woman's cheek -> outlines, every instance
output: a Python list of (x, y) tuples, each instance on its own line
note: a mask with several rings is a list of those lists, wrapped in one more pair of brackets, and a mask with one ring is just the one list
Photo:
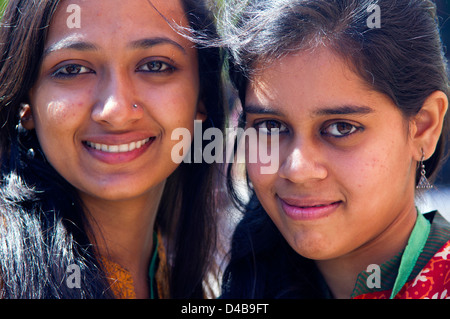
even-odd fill
[[(253, 186), (257, 193), (266, 194), (270, 194), (275, 182), (276, 177), (277, 179), (277, 174), (275, 173), (272, 174), (262, 173), (264, 167), (268, 166), (258, 162), (256, 163), (247, 163), (246, 165), (249, 178)], [(261, 201), (264, 201), (264, 198), (261, 198)]]

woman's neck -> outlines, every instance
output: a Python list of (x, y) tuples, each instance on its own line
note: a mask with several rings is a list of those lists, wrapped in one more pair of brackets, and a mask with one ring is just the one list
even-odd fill
[(137, 297), (147, 297), (148, 291), (148, 269), (152, 251), (154, 226), (159, 205), (164, 188), (164, 182), (144, 195), (132, 199), (116, 201), (109, 201), (82, 195), (82, 200), (88, 211), (86, 215), (88, 220), (90, 233), (88, 234), (95, 246), (95, 249), (100, 256), (118, 264), (131, 273), (135, 287)]
[(363, 271), (367, 270), (367, 267), (372, 264), (380, 265), (393, 258), (399, 252), (406, 247), (409, 238), (416, 221), (417, 215), (415, 207), (409, 208), (394, 221), (386, 230), (374, 239), (355, 250), (343, 256), (334, 259), (315, 261), (334, 297), (338, 299), (347, 299), (351, 297), (358, 275)]

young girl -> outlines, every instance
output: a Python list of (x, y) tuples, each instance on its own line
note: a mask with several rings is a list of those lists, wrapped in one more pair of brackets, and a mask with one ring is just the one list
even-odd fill
[(204, 285), (215, 243), (215, 222), (212, 197), (214, 166), (205, 164), (176, 164), (171, 159), (171, 149), (178, 141), (170, 139), (174, 128), (183, 127), (193, 131), (195, 119), (204, 120), (204, 130), (212, 123), (222, 123), (223, 115), (220, 81), (221, 59), (216, 49), (196, 49), (192, 43), (175, 31), (180, 26), (214, 34), (214, 28), (205, 5), (200, 1), (120, 0), (72, 1), (61, 0), (29, 1), (10, 0), (3, 17), (1, 31), (0, 96), (2, 175), (0, 207), (0, 281), (2, 298), (201, 298), (205, 296)]
[(224, 277), (223, 298), (449, 298), (450, 292), (450, 224), (436, 212), (424, 215), (415, 208), (416, 187), (427, 188), (442, 160), (448, 132), (448, 82), (436, 18), (435, 6), (429, 1), (420, 0), (338, 1), (306, 0), (254, 0), (246, 6), (231, 5), (240, 10), (238, 17), (227, 10), (222, 21), (223, 40), (228, 46), (231, 58), (231, 77), (239, 92), (243, 107), (243, 124), (268, 136), (268, 143), (279, 143), (279, 168), (275, 174), (262, 174), (263, 163), (246, 163), (251, 199), (244, 208), (245, 214), (233, 236), (231, 258)]

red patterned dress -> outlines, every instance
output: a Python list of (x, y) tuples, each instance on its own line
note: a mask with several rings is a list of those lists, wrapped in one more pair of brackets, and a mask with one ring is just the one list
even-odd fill
[[(426, 215), (427, 219), (431, 221), (431, 230), (424, 248), (413, 270), (406, 283), (402, 288), (394, 297), (394, 299), (450, 299), (450, 224), (439, 214), (431, 213)], [(389, 299), (397, 276), (402, 253), (390, 261), (381, 266), (381, 287), (377, 288), (368, 288), (367, 280), (371, 274), (363, 272), (359, 275), (355, 288), (352, 295), (353, 299)]]

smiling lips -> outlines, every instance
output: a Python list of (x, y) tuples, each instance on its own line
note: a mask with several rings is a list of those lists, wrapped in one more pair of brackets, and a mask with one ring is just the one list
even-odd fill
[(279, 198), (280, 203), (283, 210), (286, 215), (291, 218), (295, 220), (300, 220), (304, 221), (309, 220), (314, 220), (326, 217), (334, 213), (343, 201), (325, 201), (297, 200), (285, 199)]
[(97, 160), (110, 165), (123, 164), (129, 163), (133, 161), (138, 158), (145, 153), (147, 149), (151, 146), (156, 137), (147, 137), (147, 138), (135, 141), (129, 143), (115, 144), (109, 144), (99, 143), (91, 141), (83, 141), (83, 145), (90, 155)]
[(142, 146), (146, 145), (149, 141), (155, 139), (153, 138), (147, 138), (145, 139), (127, 144), (113, 145), (109, 145), (97, 143), (86, 141), (85, 144), (89, 147), (93, 149), (100, 150), (104, 152), (111, 153), (124, 153), (132, 151), (136, 149), (140, 149)]

